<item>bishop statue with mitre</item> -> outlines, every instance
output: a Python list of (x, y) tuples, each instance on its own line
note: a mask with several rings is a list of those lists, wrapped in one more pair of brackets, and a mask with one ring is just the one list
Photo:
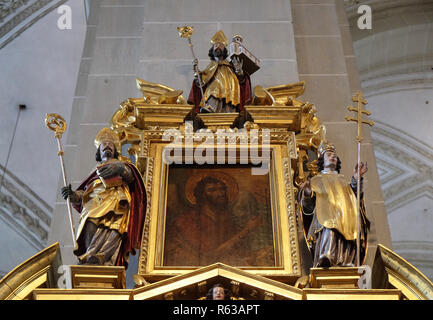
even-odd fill
[(79, 264), (108, 265), (128, 266), (129, 252), (135, 254), (135, 250), (140, 246), (142, 230), (144, 223), (146, 203), (146, 191), (140, 174), (137, 168), (131, 163), (119, 160), (120, 143), (117, 134), (109, 128), (103, 128), (97, 135), (94, 142), (97, 149), (96, 156), (97, 166), (85, 180), (73, 191), (70, 185), (62, 188), (62, 195), (64, 199), (69, 198), (73, 206), (80, 214), (80, 220), (77, 233), (77, 242), (73, 253), (78, 256)]
[[(188, 99), (188, 103), (194, 104), (196, 112), (219, 113), (226, 113), (239, 112), (243, 111), (245, 104), (251, 100), (252, 94), (250, 76), (243, 71), (243, 62), (238, 57), (234, 57), (231, 62), (227, 60), (228, 54), (227, 45), (228, 47), (228, 40), (223, 32), (220, 29), (211, 39), (211, 47), (209, 51), (210, 63), (203, 71), (199, 71), (197, 67), (198, 61), (194, 59), (194, 69), (197, 70)], [(203, 88), (204, 99), (202, 97), (200, 86)], [(205, 105), (201, 101), (204, 100)]]

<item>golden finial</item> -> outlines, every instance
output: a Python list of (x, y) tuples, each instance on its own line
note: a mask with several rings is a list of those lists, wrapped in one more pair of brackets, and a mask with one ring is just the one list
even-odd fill
[(57, 114), (53, 113), (50, 114), (46, 114), (45, 121), (46, 126), (51, 130), (56, 132), (55, 133), (56, 137), (61, 137), (64, 132), (65, 132), (67, 127), (66, 122), (63, 117)]
[(185, 38), (190, 38), (194, 32), (194, 28), (191, 26), (185, 26), (181, 27), (177, 27), (177, 29), (179, 33), (180, 37)]

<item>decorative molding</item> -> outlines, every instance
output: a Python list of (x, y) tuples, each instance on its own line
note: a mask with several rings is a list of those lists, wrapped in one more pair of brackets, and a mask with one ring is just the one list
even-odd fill
[[(285, 186), (285, 191), (287, 207), (286, 209), (288, 214), (289, 228), (289, 238), (290, 250), (292, 258), (292, 265), (293, 273), (299, 272), (298, 258), (297, 243), (295, 234), (297, 233), (297, 219), (295, 209), (291, 204), (295, 203), (292, 177), (291, 170), (290, 162), (289, 158), (282, 158), (283, 168), (283, 172), (286, 183)], [(289, 148), (289, 155), (291, 153)]]
[(16, 10), (20, 8), (22, 6), (27, 4), (29, 0), (0, 0), (0, 24), (7, 17), (11, 14), (16, 12)]
[[(10, 172), (6, 169), (0, 194), (0, 219), (14, 230), (16, 231), (19, 236), (23, 238), (36, 249), (40, 250), (45, 247), (50, 227), (53, 209), (26, 185)], [(4, 167), (0, 165), (0, 169), (4, 172)]]
[[(23, 203), (32, 210), (36, 213), (36, 214), (45, 224), (50, 225), (53, 208), (41, 198), (29, 187), (10, 171), (6, 169), (3, 182), (8, 190), (17, 198), (22, 199)], [(0, 164), (0, 172), (4, 172), (5, 168)], [(23, 195), (26, 195), (26, 197), (19, 197)]]
[(405, 171), (396, 166), (395, 166), (389, 162), (378, 157), (376, 157), (376, 161), (378, 169), (379, 177), (380, 180), (382, 185), (384, 185), (395, 179), (399, 178), (401, 176), (405, 173)]
[[(397, 53), (392, 53), (379, 44), (384, 41), (387, 41), (389, 46), (404, 46), (409, 45), (410, 37), (415, 31), (408, 27), (401, 37), (395, 37), (391, 33), (387, 33), (386, 40), (383, 36), (377, 39), (372, 35), (368, 42), (358, 43), (354, 42), (354, 48), (357, 59), (361, 84), (365, 96), (370, 96), (392, 92), (398, 92), (419, 89), (429, 89), (433, 88), (433, 50), (428, 51), (426, 45), (412, 46), (411, 53), (406, 56), (404, 51), (396, 57), (391, 57)], [(433, 27), (433, 23), (424, 25), (426, 26), (422, 31), (416, 32), (420, 42), (428, 43), (432, 33), (428, 30)], [(376, 54), (368, 54), (379, 46), (381, 51)]]
[(10, 32), (25, 20), (29, 17), (54, 0), (39, 0), (30, 4), (22, 10), (16, 14), (7, 21), (3, 23), (0, 27), (0, 38), (4, 37), (8, 33)]
[(48, 237), (48, 231), (41, 227), (39, 221), (28, 214), (28, 212), (25, 208), (21, 207), (14, 201), (10, 197), (0, 194), (0, 201), (2, 204), (0, 208), (0, 218), (5, 224), (9, 226), (21, 237), (25, 240), (33, 247), (38, 250), (44, 247)]
[(418, 268), (423, 271), (426, 276), (432, 279), (433, 273), (433, 242), (425, 241), (394, 241), (392, 245), (395, 252), (412, 263)]
[(412, 137), (398, 129), (394, 128), (379, 121), (375, 120), (376, 124), (371, 130), (372, 139), (375, 155), (378, 160), (378, 166), (384, 166), (386, 171), (393, 172), (384, 179), (380, 177), (386, 206), (388, 214), (408, 203), (425, 196), (433, 200), (433, 149), (422, 142)]
[[(22, 33), (44, 17), (49, 13), (68, 1), (69, 0), (39, 0), (30, 4), (10, 19), (4, 23), (0, 25), (0, 50), (19, 36)], [(44, 8), (54, 1), (58, 1), (50, 7), (49, 7), (41, 12)], [(24, 24), (25, 21), (29, 21), (28, 22)], [(1, 1), (8, 1), (6, 0), (0, 0)], [(17, 30), (14, 32), (12, 31)]]
[(149, 236), (151, 211), (152, 187), (153, 179), (154, 157), (148, 157), (149, 150), (148, 149), (149, 145), (149, 141), (146, 139), (142, 140), (143, 152), (146, 156), (147, 163), (145, 175), (145, 181), (147, 201), (146, 210), (145, 222), (144, 223), (142, 235), (142, 246), (140, 250), (140, 255), (139, 259), (140, 261), (139, 266), (142, 266), (142, 269), (138, 271), (144, 274), (145, 267), (147, 264), (147, 258), (149, 250)]
[[(428, 12), (433, 12), (433, 0), (344, 0), (344, 5), (349, 22), (352, 27), (358, 25), (355, 21), (358, 19), (359, 15), (357, 11), (360, 5), (369, 5), (372, 9), (373, 21), (376, 21), (393, 17), (400, 16), (401, 18), (400, 20), (401, 26), (407, 26), (408, 22), (400, 15), (405, 14), (416, 14)], [(399, 27), (394, 24), (387, 26), (381, 26), (389, 29), (393, 29)], [(414, 24), (421, 21), (421, 19), (414, 19), (409, 21)], [(369, 33), (360, 33), (360, 35), (364, 34), (366, 36), (372, 35)]]
[[(433, 76), (432, 72), (433, 62), (433, 52), (428, 45), (432, 36), (433, 16), (433, 0), (346, 0), (345, 7), (348, 18), (363, 91), (366, 96), (398, 91), (411, 90), (421, 88), (433, 88)], [(372, 8), (373, 20), (372, 30), (360, 30), (357, 26), (357, 20), (359, 16), (357, 12), (358, 7), (363, 4), (368, 5)]]
[(411, 264), (401, 257), (387, 248), (379, 244), (378, 247), (378, 251), (381, 256), (384, 266), (392, 284), (402, 291), (404, 293), (409, 292), (411, 296), (421, 300), (429, 300), (433, 299), (433, 283)]
[[(406, 72), (401, 70), (392, 74), (389, 69), (387, 75), (371, 78), (361, 79), (361, 86), (366, 97), (370, 97), (383, 94), (395, 92), (410, 91), (418, 89), (433, 89), (433, 72), (431, 72), (431, 67), (425, 65), (420, 66), (423, 70), (419, 72)], [(433, 60), (432, 65), (433, 67)]]
[[(134, 289), (130, 296), (130, 300), (145, 300), (152, 299), (163, 300), (165, 294), (173, 292), (175, 299), (189, 300), (204, 298), (197, 295), (203, 293), (208, 286), (215, 283), (221, 283), (228, 288), (239, 285), (240, 298), (245, 297), (256, 299), (264, 299), (266, 292), (273, 294), (276, 299), (298, 300), (302, 300), (302, 290), (281, 282), (260, 275), (256, 275), (248, 271), (236, 268), (220, 263), (216, 263), (189, 272)], [(235, 289), (235, 292), (239, 290)]]
[(393, 243), (393, 248), (395, 251), (404, 250), (420, 250), (428, 252), (428, 254), (433, 255), (433, 242), (429, 241), (396, 241), (394, 242)]

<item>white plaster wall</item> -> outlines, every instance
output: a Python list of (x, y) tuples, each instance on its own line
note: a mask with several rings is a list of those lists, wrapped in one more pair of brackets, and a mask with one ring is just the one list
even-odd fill
[[(45, 127), (44, 118), (46, 113), (57, 113), (69, 120), (86, 29), (84, 1), (78, 0), (71, 0), (66, 3), (72, 10), (72, 30), (61, 30), (56, 26), (60, 15), (55, 11), (51, 12), (24, 32), (0, 51), (0, 164), (5, 165), (8, 149), (12, 139), (12, 134), (17, 116), (19, 104), (24, 104), (28, 107), (21, 112), (15, 137), (11, 151), (7, 169), (15, 175), (50, 206), (54, 208), (60, 173), (60, 167), (57, 146), (53, 133)], [(0, 219), (0, 275), (7, 272), (39, 251), (27, 241), (11, 226)]]
[(0, 223), (0, 278), (17, 266), (19, 264), (23, 262), (38, 252), (32, 245), (27, 242), (18, 234), (15, 231), (2, 221)]
[(357, 29), (353, 22), (351, 30), (354, 41), (354, 49), (358, 64), (358, 68), (364, 93), (369, 103), (367, 107), (372, 113), (372, 119), (377, 122), (377, 127), (373, 128), (372, 139), (379, 170), (391, 234), (393, 250), (433, 279), (433, 211), (433, 127), (431, 123), (433, 116), (433, 1), (425, 1), (409, 7), (397, 7), (382, 10), (373, 3), (373, 29), (365, 31)]
[(423, 142), (432, 149), (433, 147), (433, 129), (432, 125), (433, 113), (433, 91), (430, 89), (419, 88), (416, 89), (384, 93), (368, 97), (368, 107), (372, 112), (372, 118), (379, 120), (403, 131), (409, 135)]
[(56, 11), (51, 12), (0, 51), (0, 162), (4, 165), (6, 161), (7, 153), (12, 137), (13, 130), (17, 116), (19, 104), (24, 104), (28, 107), (21, 113), (14, 142), (9, 159), (8, 170), (12, 172), (49, 204), (53, 207), (56, 196), (57, 181), (60, 173), (60, 166), (57, 154), (57, 146), (52, 133), (45, 127), (44, 118), (46, 113), (57, 113), (69, 119), (83, 46), (86, 24), (83, 1), (72, 0), (65, 3), (72, 8), (72, 30), (60, 30), (57, 26), (57, 22), (60, 16)]
[(396, 167), (401, 173), (387, 180), (384, 175), (382, 187), (387, 208), (393, 249), (399, 254), (417, 267), (431, 279), (433, 278), (433, 184), (433, 128), (431, 122), (433, 118), (433, 94), (432, 89), (415, 89), (378, 94), (368, 98), (370, 108), (376, 120), (393, 128), (391, 138), (387, 140), (380, 135), (374, 134), (373, 141), (377, 158), (384, 161), (379, 165), (392, 174)]

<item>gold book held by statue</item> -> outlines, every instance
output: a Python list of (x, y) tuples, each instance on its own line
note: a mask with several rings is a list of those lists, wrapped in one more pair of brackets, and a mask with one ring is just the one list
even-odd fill
[(121, 176), (117, 176), (106, 179), (102, 177), (101, 177), (99, 173), (100, 169), (104, 167), (104, 165), (99, 165), (101, 166), (97, 166), (97, 168), (96, 172), (100, 179), (106, 189), (122, 185), (123, 183), (122, 177)]

